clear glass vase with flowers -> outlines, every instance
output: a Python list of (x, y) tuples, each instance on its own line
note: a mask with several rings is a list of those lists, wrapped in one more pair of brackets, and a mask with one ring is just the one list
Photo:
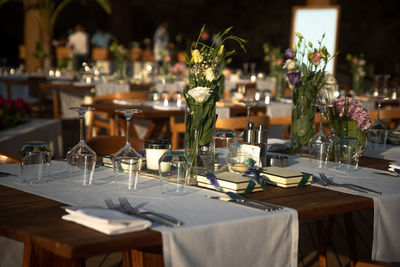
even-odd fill
[(312, 43), (307, 41), (301, 34), (296, 32), (297, 40), (292, 49), (287, 49), (284, 54), (286, 60), (283, 67), (287, 72), (289, 86), (292, 90), (293, 107), (292, 112), (291, 139), (291, 154), (308, 154), (308, 143), (314, 134), (315, 103), (317, 104), (319, 91), (323, 88), (327, 81), (327, 76), (325, 70), (328, 63), (336, 54), (332, 56), (328, 52), (326, 47), (321, 44), (326, 34), (323, 34), (321, 40), (318, 41), (318, 46), (314, 47)]
[(366, 148), (367, 139), (366, 134), (371, 124), (370, 118), (366, 109), (362, 106), (360, 102), (348, 97), (337, 99), (330, 103), (327, 114), (328, 120), (328, 124), (338, 138), (334, 145), (335, 157), (337, 164), (346, 163), (350, 165), (358, 166), (358, 160)]
[(366, 64), (366, 61), (363, 54), (357, 55), (346, 54), (346, 60), (348, 61), (350, 72), (352, 75), (352, 89), (357, 96), (361, 96), (363, 92), (364, 80), (364, 78), (366, 75), (364, 68)]
[(268, 62), (269, 64), (269, 68), (270, 76), (276, 81), (275, 86), (275, 91), (276, 98), (283, 98), (285, 94), (284, 77), (284, 70), (282, 69), (283, 59), (283, 54), (281, 51), (280, 47), (274, 47), (268, 43), (264, 43), (263, 48), (265, 56), (264, 57), (264, 61)]
[(115, 74), (116, 75), (115, 79), (118, 81), (123, 82), (125, 79), (125, 73), (124, 69), (125, 63), (129, 56), (129, 52), (122, 44), (118, 44), (118, 42), (114, 40), (110, 46), (110, 51), (112, 52), (115, 63), (117, 68)]
[[(226, 51), (224, 45), (225, 41), (230, 40), (236, 41), (244, 51), (245, 40), (231, 34), (232, 27), (227, 29), (215, 38), (219, 42), (214, 42), (209, 46), (200, 42), (200, 37), (206, 26), (203, 26), (197, 40), (192, 47), (190, 55), (186, 55), (186, 61), (188, 68), (188, 85), (184, 88), (183, 92), (186, 102), (187, 111), (185, 117), (185, 123), (186, 127), (185, 134), (185, 148), (188, 155), (191, 160), (191, 177), (193, 178), (197, 172), (213, 172), (214, 166), (213, 158), (209, 157), (210, 144), (214, 133), (216, 118), (216, 103), (219, 99), (219, 91), (223, 83), (224, 77), (222, 71), (222, 66), (226, 59), (236, 52), (234, 50)], [(195, 180), (188, 183), (195, 183)]]

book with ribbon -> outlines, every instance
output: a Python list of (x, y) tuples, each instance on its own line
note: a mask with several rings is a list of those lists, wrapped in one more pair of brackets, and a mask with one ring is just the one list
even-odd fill
[[(241, 174), (225, 171), (226, 172), (215, 173), (215, 177), (218, 184), (221, 189), (223, 189), (219, 191), (239, 193), (244, 193), (250, 181), (248, 177), (246, 177)], [(207, 188), (212, 189), (217, 189), (206, 175), (197, 175), (198, 186)], [(259, 191), (263, 191), (261, 185), (257, 184), (254, 189), (253, 192)]]
[(267, 179), (271, 182), (280, 187), (288, 188), (289, 187), (298, 187), (306, 185), (310, 185), (312, 180), (312, 175), (284, 167), (278, 167), (272, 166), (274, 167), (270, 167), (264, 168), (261, 174), (262, 177)]

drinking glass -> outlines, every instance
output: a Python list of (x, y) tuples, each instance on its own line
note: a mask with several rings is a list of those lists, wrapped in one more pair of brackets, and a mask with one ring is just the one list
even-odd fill
[(28, 141), (30, 142), (25, 142), (23, 146), (20, 151), (20, 159), (22, 178), (23, 182), (32, 184), (46, 182), (47, 180), (50, 168), (50, 164), (52, 155), (52, 151), (48, 143), (39, 141)]
[(237, 134), (232, 130), (224, 129), (217, 129), (213, 137), (213, 142), (215, 154), (215, 171), (221, 171), (226, 170), (227, 165), (227, 161), (226, 160), (229, 153), (231, 147), (235, 147), (239, 146)]
[(159, 160), (159, 168), (160, 182), (161, 190), (162, 194), (171, 195), (180, 195), (185, 194), (189, 192), (190, 176), (190, 161), (186, 156), (185, 152), (181, 151), (167, 151)]
[(128, 189), (133, 190), (137, 190), (139, 172), (142, 166), (142, 156), (131, 146), (130, 141), (130, 130), (131, 126), (130, 123), (133, 114), (140, 113), (143, 111), (139, 109), (117, 109), (116, 112), (124, 114), (126, 119), (126, 142), (125, 146), (120, 149), (113, 157), (112, 162), (113, 160), (114, 179), (117, 184), (123, 186)]
[(358, 168), (359, 159), (363, 150), (363, 146), (358, 140), (358, 139), (354, 137), (344, 136), (345, 137), (340, 137), (338, 142), (335, 148), (335, 159), (338, 169), (342, 169), (346, 171), (350, 171), (354, 170)]
[(323, 132), (323, 121), (325, 110), (325, 105), (321, 104), (315, 105), (318, 106), (321, 114), (320, 119), (319, 129), (318, 133), (313, 136), (309, 143), (309, 151), (311, 158), (311, 167), (316, 168), (326, 168), (329, 160), (329, 154), (331, 150), (331, 142), (327, 136)]
[(96, 109), (89, 107), (71, 107), (70, 109), (75, 111), (79, 114), (80, 122), (80, 140), (78, 144), (74, 146), (71, 150), (67, 152), (68, 169), (71, 177), (74, 182), (78, 182), (84, 186), (89, 186), (93, 185), (93, 180), (96, 163), (97, 156), (94, 150), (87, 145), (84, 141), (84, 117), (87, 111), (92, 111)]

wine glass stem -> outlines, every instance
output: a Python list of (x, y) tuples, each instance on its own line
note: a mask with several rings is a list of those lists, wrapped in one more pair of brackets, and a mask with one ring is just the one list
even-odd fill
[(126, 144), (130, 144), (130, 118), (127, 118), (126, 121), (126, 128), (127, 126), (126, 133)]
[(378, 104), (377, 115), (377, 121), (381, 120), (380, 119), (380, 115), (381, 103), (379, 100)]
[(84, 124), (84, 116), (80, 116), (80, 142), (84, 142), (84, 136), (83, 132)]
[(323, 132), (323, 127), (322, 129), (323, 125), (324, 111), (321, 111), (320, 114), (320, 118), (319, 133), (322, 134)]
[(248, 106), (247, 109), (247, 125), (249, 122), (250, 110), (250, 106)]

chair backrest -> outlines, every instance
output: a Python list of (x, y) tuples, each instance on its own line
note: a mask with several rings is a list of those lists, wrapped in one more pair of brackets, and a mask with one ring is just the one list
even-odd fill
[[(229, 129), (233, 130), (237, 133), (239, 133), (246, 128), (247, 128), (247, 116), (241, 116), (239, 117), (225, 118), (221, 118), (217, 119), (216, 124), (216, 129)], [(269, 125), (269, 117), (267, 116), (249, 116), (249, 121), (254, 123), (254, 127), (256, 128), (261, 124), (263, 125), (265, 129), (267, 129)]]
[(185, 133), (185, 123), (183, 122), (177, 122), (175, 117), (171, 116), (170, 119), (169, 123), (171, 134), (171, 145), (173, 150), (175, 150), (179, 148), (179, 134), (181, 134)]
[(0, 164), (6, 164), (19, 163), (19, 160), (16, 158), (10, 155), (2, 153), (0, 153)]
[(92, 50), (91, 56), (92, 60), (96, 61), (99, 60), (107, 60), (109, 55), (108, 50), (107, 48), (95, 47), (93, 47)]
[[(126, 140), (125, 136), (98, 136), (94, 137), (88, 138), (85, 141), (96, 153), (98, 156), (112, 155), (119, 151), (125, 144)], [(144, 142), (140, 140), (131, 138), (130, 141), (133, 148), (138, 152), (144, 149)]]
[(136, 90), (138, 91), (123, 92), (119, 92), (108, 94), (97, 96), (93, 97), (93, 102), (100, 101), (116, 99), (129, 100), (148, 100), (149, 98), (148, 91), (146, 90)]
[(56, 49), (56, 58), (59, 59), (65, 59), (70, 57), (71, 53), (71, 49), (65, 46), (58, 46)]

